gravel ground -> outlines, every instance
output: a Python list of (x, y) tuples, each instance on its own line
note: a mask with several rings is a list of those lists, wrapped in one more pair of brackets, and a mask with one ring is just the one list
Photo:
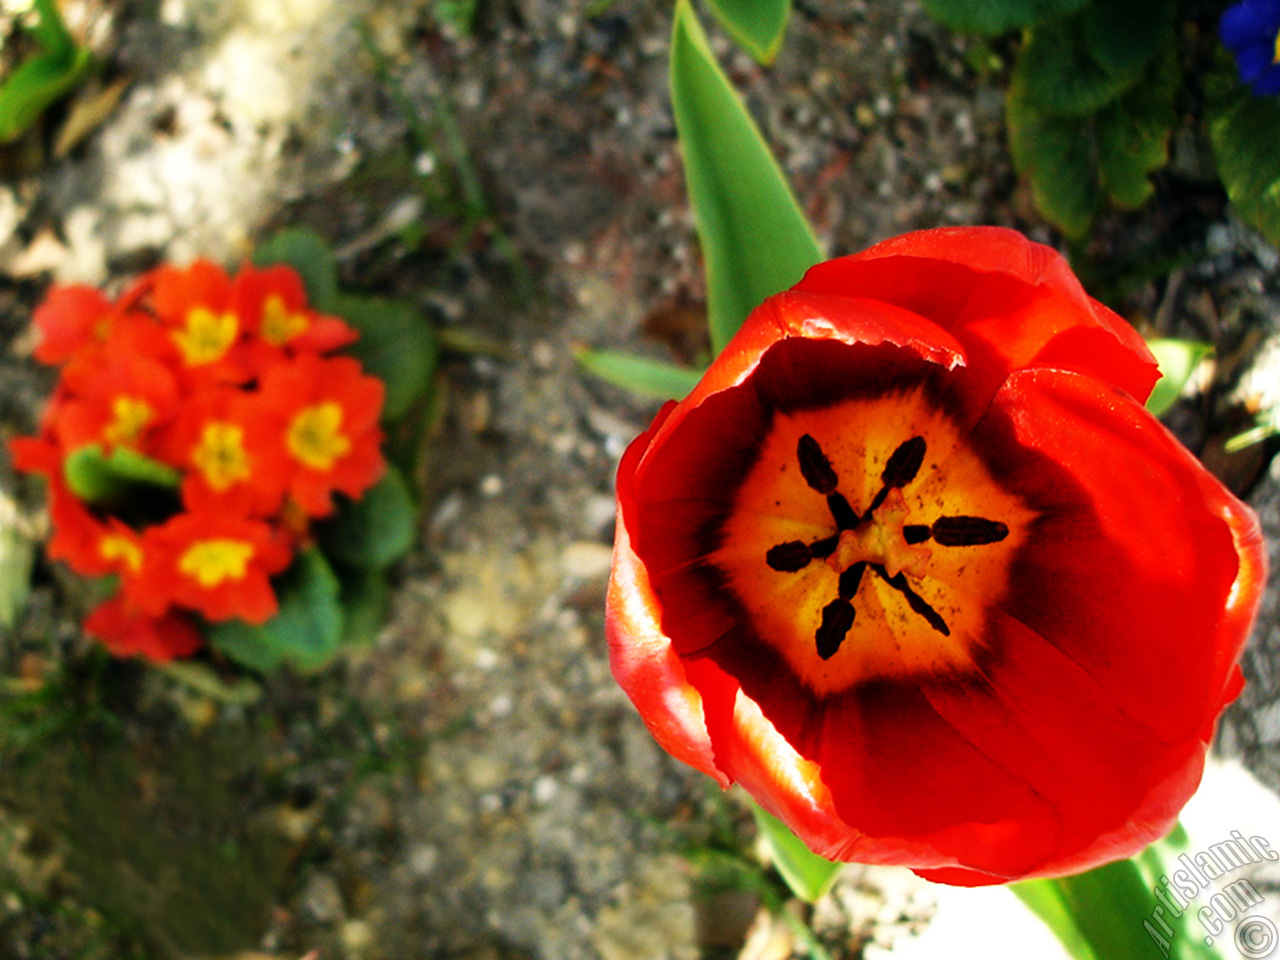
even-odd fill
[[(673, 960), (726, 956), (784, 960), (798, 947), (788, 925), (759, 914), (746, 809), (659, 751), (610, 677), (601, 633), (617, 458), (656, 407), (584, 375), (571, 355), (579, 343), (689, 361), (703, 352), (701, 276), (665, 88), (669, 3), (483, 0), (470, 36), (439, 23), (442, 0), (73, 0), (67, 16), (108, 65), (101, 86), (121, 95), (103, 123), (63, 157), (8, 151), (0, 191), (0, 423), (6, 436), (31, 430), (49, 376), (30, 360), (29, 312), (51, 279), (113, 286), (157, 262), (205, 256), (234, 265), (276, 227), (304, 223), (331, 240), (350, 288), (409, 299), (438, 324), (448, 344), (416, 478), (425, 509), (419, 545), (398, 571), (390, 622), (372, 647), (353, 652), (320, 677), (272, 677), (256, 704), (234, 706), (212, 700), (170, 674), (88, 658), (75, 626), (88, 601), (68, 578), (40, 563), (29, 608), (0, 644), (2, 691), (47, 688), (61, 726), (0, 780), (0, 958), (255, 957)], [(1018, 187), (1003, 146), (1001, 88), (1000, 52), (946, 34), (909, 1), (800, 1), (778, 64), (764, 71), (713, 33), (713, 44), (777, 150), (826, 246), (839, 254), (911, 228), (999, 222), (1052, 242)], [(1253, 493), (1272, 534), (1280, 533), (1280, 478), (1268, 475), (1269, 446), (1223, 456), (1220, 440), (1241, 428), (1239, 408), (1275, 400), (1277, 253), (1230, 219), (1190, 139), (1178, 140), (1167, 205), (1102, 223), (1095, 251), (1127, 263), (1157, 251), (1184, 258), (1173, 274), (1116, 288), (1115, 305), (1148, 330), (1209, 340), (1220, 348), (1216, 373), (1173, 413), (1175, 428), (1240, 491)], [(871, 956), (929, 921), (931, 893), (904, 872), (854, 868), (807, 919), (835, 957)], [(1248, 669), (1252, 684), (1226, 725), (1225, 746), (1280, 789), (1280, 613), (1272, 590)], [(1, 462), (0, 482), (21, 530), (40, 526), (36, 498)], [(458, 188), (447, 130), (458, 127), (479, 194)]]

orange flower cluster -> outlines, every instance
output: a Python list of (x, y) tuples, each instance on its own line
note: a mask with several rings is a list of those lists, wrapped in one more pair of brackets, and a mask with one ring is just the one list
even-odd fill
[[(17, 467), (47, 477), (53, 533), (47, 552), (83, 575), (115, 575), (120, 589), (90, 614), (84, 628), (117, 655), (141, 655), (157, 662), (191, 654), (202, 642), (197, 618), (263, 623), (278, 610), (270, 578), (285, 569), (308, 536), (309, 520), (332, 513), (334, 492), (358, 499), (384, 472), (379, 421), (385, 394), (382, 381), (364, 374), (357, 359), (327, 355), (358, 337), (344, 321), (309, 309), (301, 278), (287, 266), (245, 267), (233, 277), (211, 262), (199, 261), (184, 269), (165, 265), (144, 276), (113, 303), (93, 287), (55, 287), (35, 313), (37, 359), (62, 369), (37, 437), (16, 438), (10, 446)], [(89, 448), (110, 459), (121, 452), (170, 482), (127, 484), (124, 496), (82, 501), (68, 480), (67, 459)]]

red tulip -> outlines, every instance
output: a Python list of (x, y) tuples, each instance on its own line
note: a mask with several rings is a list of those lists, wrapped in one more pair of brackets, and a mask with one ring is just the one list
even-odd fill
[(1198, 784), (1217, 716), (1243, 685), (1237, 663), (1265, 582), (1265, 555), (1256, 520), (1141, 406), (1158, 375), (1152, 355), (1126, 322), (1087, 296), (1059, 255), (1008, 230), (979, 228), (916, 232), (813, 268), (798, 285), (759, 306), (687, 399), (667, 405), (624, 455), (618, 474), (618, 527), (606, 617), (612, 668), (654, 736), (670, 753), (727, 785), (735, 781), (817, 852), (831, 859), (906, 866), (941, 882), (975, 885), (1078, 872), (1132, 854), (1167, 831)]

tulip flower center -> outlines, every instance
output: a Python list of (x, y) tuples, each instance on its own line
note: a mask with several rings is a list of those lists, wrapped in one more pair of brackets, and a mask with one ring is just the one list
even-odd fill
[[(913, 437), (897, 447), (886, 463), (881, 476), (882, 486), (865, 512), (859, 515), (837, 489), (838, 478), (817, 441), (806, 432), (797, 443), (797, 458), (802, 476), (814, 491), (825, 496), (837, 533), (810, 544), (795, 540), (779, 544), (768, 551), (764, 560), (771, 569), (781, 572), (797, 572), (819, 557), (838, 575), (838, 597), (823, 608), (821, 622), (815, 633), (816, 652), (825, 661), (836, 654), (857, 617), (853, 602), (868, 568), (906, 599), (908, 607), (939, 633), (949, 637), (951, 631), (943, 617), (911, 587), (908, 577), (917, 581), (925, 577), (932, 551), (918, 544), (934, 536), (933, 526), (911, 525), (910, 535), (904, 521), (910, 511), (901, 489), (916, 477), (928, 448), (923, 436)], [(937, 521), (943, 530), (964, 527), (972, 532), (965, 540), (965, 545), (1000, 542), (1008, 536), (1008, 527), (1002, 522), (973, 517), (948, 517)]]
[(987, 618), (1003, 599), (1011, 563), (1036, 513), (994, 479), (982, 455), (968, 446), (959, 425), (922, 390), (909, 390), (877, 398), (860, 398), (775, 416), (758, 458), (743, 478), (710, 558), (752, 622), (756, 636), (781, 654), (807, 686), (822, 695), (874, 680), (972, 673), (987, 633)]

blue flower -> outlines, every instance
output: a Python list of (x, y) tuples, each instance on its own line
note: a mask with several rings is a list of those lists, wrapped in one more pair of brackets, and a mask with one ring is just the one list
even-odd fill
[(1223, 44), (1235, 55), (1242, 81), (1250, 85), (1255, 95), (1266, 96), (1280, 94), (1280, 0), (1242, 0), (1225, 11), (1218, 27)]

